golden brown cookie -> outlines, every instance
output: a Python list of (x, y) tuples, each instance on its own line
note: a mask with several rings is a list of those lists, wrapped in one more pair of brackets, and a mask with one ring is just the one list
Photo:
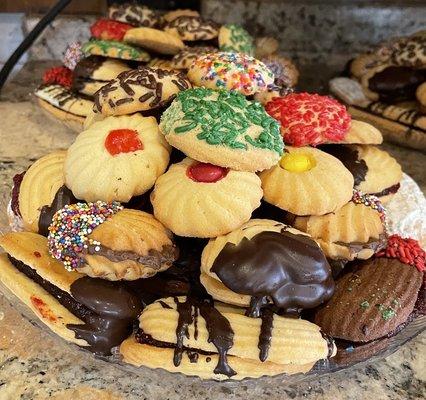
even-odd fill
[(380, 131), (374, 126), (370, 124), (363, 121), (352, 119), (351, 122), (350, 128), (341, 143), (342, 144), (351, 144), (372, 145), (381, 144), (383, 141), (383, 137)]
[(195, 46), (193, 47), (188, 47), (182, 50), (177, 54), (173, 57), (170, 63), (173, 68), (179, 69), (183, 69), (187, 70), (195, 59), (202, 55), (210, 53), (214, 53), (218, 51), (217, 48), (210, 46)]
[(155, 217), (176, 234), (180, 236), (201, 237), (213, 237), (227, 233), (240, 226), (250, 218), (252, 211), (258, 207), (262, 196), (261, 183), (257, 175), (251, 172), (235, 171), (208, 164), (200, 163), (186, 157), (181, 163), (171, 165), (167, 172), (157, 179), (151, 198)]
[(205, 20), (198, 16), (193, 16), (183, 15), (165, 23), (164, 28), (163, 26), (164, 31), (179, 38), (184, 41), (201, 41), (199, 40), (207, 41), (216, 38), (219, 33), (219, 25), (211, 20)]
[(272, 54), (265, 57), (261, 58), (261, 61), (271, 70), (275, 77), (275, 80), (279, 82), (282, 86), (292, 87), (296, 86), (299, 78), (299, 72), (295, 64), (288, 58), (281, 56)]
[(170, 11), (163, 15), (163, 19), (167, 22), (170, 22), (179, 17), (184, 16), (199, 17), (200, 15), (198, 11), (189, 9), (178, 9)]
[(263, 171), (260, 175), (265, 200), (269, 203), (297, 215), (321, 215), (336, 211), (351, 199), (354, 181), (351, 174), (340, 161), (326, 153), (317, 149), (309, 147), (292, 147), (286, 146), (284, 154), (279, 163), (267, 171)]
[(276, 53), (279, 47), (279, 43), (275, 38), (271, 37), (260, 37), (255, 39), (255, 57), (258, 59), (271, 55)]

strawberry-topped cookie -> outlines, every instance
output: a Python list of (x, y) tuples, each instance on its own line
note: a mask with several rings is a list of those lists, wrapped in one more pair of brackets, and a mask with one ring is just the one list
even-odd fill
[(281, 132), (284, 138), (284, 142), (293, 146), (303, 146), (310, 145), (315, 146), (325, 142), (338, 142), (343, 140), (350, 127), (351, 118), (345, 107), (335, 100), (327, 96), (321, 96), (317, 94), (301, 93), (293, 93), (284, 97), (276, 98), (266, 104), (265, 109), (270, 115), (281, 123)]
[(98, 39), (107, 40), (112, 40), (121, 41), (123, 38), (127, 30), (131, 29), (133, 27), (130, 25), (122, 22), (106, 19), (98, 19), (90, 28), (91, 36)]

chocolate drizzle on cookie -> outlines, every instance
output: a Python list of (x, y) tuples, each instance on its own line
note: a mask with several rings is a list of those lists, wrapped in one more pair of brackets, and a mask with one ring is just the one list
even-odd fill
[(252, 239), (243, 238), (239, 244), (227, 243), (214, 261), (211, 271), (217, 274), (222, 283), (234, 292), (251, 296), (256, 300), (251, 303), (250, 315), (260, 315), (260, 309), (264, 304), (273, 302), (276, 306), (284, 311), (292, 312), (303, 309), (316, 307), (331, 297), (334, 290), (334, 282), (331, 275), (330, 267), (324, 255), (317, 244), (310, 237), (300, 234), (295, 234), (284, 229), (280, 232), (264, 231), (256, 235)]
[(180, 16), (169, 22), (164, 27), (166, 31), (169, 29), (175, 29), (181, 37), (185, 40), (192, 40), (196, 41), (201, 40), (209, 40), (214, 38), (218, 36), (219, 30), (219, 25), (215, 22), (211, 20), (204, 20), (197, 16), (187, 16), (183, 15), (185, 16)]
[(262, 321), (260, 331), (258, 345), (259, 351), (259, 357), (260, 361), (265, 362), (268, 356), (269, 349), (271, 345), (273, 325), (273, 320), (274, 316), (273, 311), (269, 308), (264, 308), (261, 313), (261, 317)]

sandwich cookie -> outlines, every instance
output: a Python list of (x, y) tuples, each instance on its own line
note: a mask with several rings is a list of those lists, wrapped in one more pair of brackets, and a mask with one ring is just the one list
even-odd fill
[(113, 281), (122, 280), (133, 280), (149, 277), (169, 268), (177, 257), (178, 251), (172, 241), (170, 232), (150, 214), (138, 210), (124, 209), (118, 202), (108, 203), (99, 201), (95, 203), (78, 203), (67, 206), (60, 210), (54, 215), (52, 223), (49, 228), (48, 243), (49, 251), (52, 257), (62, 262), (66, 270), (72, 271), (76, 270), (89, 276)]
[(181, 40), (190, 42), (197, 41), (208, 41), (217, 38), (219, 33), (219, 25), (211, 20), (205, 20), (198, 16), (194, 16), (182, 15), (168, 22), (166, 22), (163, 28), (165, 32), (166, 32), (180, 38)]
[(92, 39), (82, 45), (82, 50), (84, 54), (89, 55), (95, 55), (125, 60), (146, 62), (150, 60), (150, 55), (144, 50), (134, 46), (118, 41), (108, 40)]
[(0, 281), (16, 296), (52, 331), (67, 341), (83, 347), (99, 355), (111, 355), (112, 350), (131, 334), (133, 324), (142, 310), (143, 305), (137, 296), (122, 284), (98, 279), (89, 278), (75, 271), (66, 271), (60, 262), (53, 259), (48, 252), (46, 238), (31, 232), (21, 232), (19, 233), (10, 233), (0, 237), (0, 245), (7, 254), (0, 255), (0, 265), (2, 272), (0, 276)]
[(75, 141), (68, 149), (64, 167), (65, 182), (77, 198), (87, 201), (94, 201), (101, 200), (109, 202), (114, 201), (128, 202), (132, 197), (140, 195), (149, 190), (154, 184), (156, 179), (166, 171), (169, 160), (170, 148), (159, 130), (154, 117), (142, 117), (139, 113), (131, 116), (109, 117), (101, 121), (95, 122), (79, 135)]
[(190, 157), (198, 161), (236, 170), (254, 172), (269, 168), (277, 162), (283, 151), (283, 144), (278, 125), (275, 120), (267, 115), (260, 103), (247, 101), (244, 96), (236, 92), (203, 88), (195, 88), (178, 93), (177, 97), (161, 117), (160, 129), (169, 144), (178, 149)]
[(151, 198), (155, 217), (174, 233), (180, 236), (207, 238), (225, 234), (240, 226), (250, 219), (252, 211), (259, 206), (262, 196), (261, 181), (254, 172), (236, 171), (209, 164), (201, 163), (185, 157), (181, 163), (171, 165), (166, 173), (157, 179)]
[(254, 50), (255, 50), (253, 38), (245, 29), (240, 26), (236, 24), (226, 24), (221, 27), (219, 31), (218, 42), (220, 51), (227, 52), (241, 53), (246, 54), (250, 56), (254, 56)]
[(229, 379), (239, 380), (249, 377), (259, 377), (265, 375), (290, 374), (309, 371), (318, 360), (334, 356), (336, 348), (332, 340), (322, 335), (319, 327), (305, 320), (281, 317), (270, 312), (265, 314), (264, 318), (251, 318), (243, 315), (239, 309), (210, 302), (204, 302), (188, 297), (162, 298), (146, 307), (139, 318), (139, 328), (136, 335), (124, 341), (120, 348), (124, 362), (137, 366), (146, 366), (152, 368), (160, 368), (173, 372), (180, 372), (186, 375), (194, 375), (206, 379), (222, 380)]
[(298, 313), (304, 309), (314, 308), (326, 301), (333, 295), (334, 285), (329, 264), (317, 243), (308, 235), (293, 228), (272, 220), (253, 219), (227, 235), (211, 239), (203, 251), (201, 261), (201, 281), (209, 294), (215, 299), (226, 303), (248, 308), (246, 315), (257, 316), (262, 315), (262, 308), (271, 304), (284, 313)]

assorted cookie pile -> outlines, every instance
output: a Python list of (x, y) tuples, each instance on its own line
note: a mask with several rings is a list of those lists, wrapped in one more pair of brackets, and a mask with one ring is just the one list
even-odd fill
[(346, 103), (352, 116), (375, 125), (383, 131), (388, 139), (396, 143), (426, 152), (426, 31), (422, 30), (407, 37), (395, 38), (378, 46), (370, 51), (359, 55), (349, 62), (345, 77), (334, 78), (330, 82), (330, 89), (335, 95)]
[[(383, 137), (372, 125), (352, 119), (343, 105), (328, 97), (289, 91), (299, 76), (293, 65), (275, 55), (276, 42), (269, 38), (259, 39), (255, 48), (253, 39), (241, 27), (205, 21), (193, 10), (178, 10), (162, 15), (145, 7), (111, 6), (108, 20), (100, 20), (91, 27), (93, 39), (81, 48), (88, 55), (68, 70), (62, 67), (46, 72), (46, 84), (36, 92), (42, 106), (56, 115), (72, 114), (83, 127), (70, 148), (49, 153), (14, 178), (8, 212), (12, 232), (0, 237), (0, 244), (6, 254), (0, 255), (0, 280), (56, 334), (101, 356), (118, 355), (125, 363), (220, 380), (309, 372), (315, 365), (336, 355), (341, 338), (355, 343), (372, 341), (395, 332), (421, 308), (416, 300), (424, 298), (425, 254), (416, 241), (388, 235), (385, 203), (398, 189), (403, 172), (392, 156), (377, 148)], [(132, 66), (122, 61), (128, 59), (151, 62)]]

